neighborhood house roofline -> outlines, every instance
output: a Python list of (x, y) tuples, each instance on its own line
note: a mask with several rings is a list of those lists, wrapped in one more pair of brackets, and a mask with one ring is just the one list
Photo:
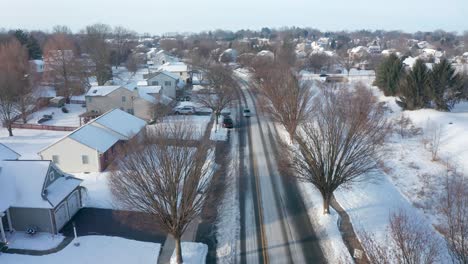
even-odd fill
[(167, 71), (156, 71), (158, 72), (150, 73), (150, 74), (147, 79), (148, 79), (148, 80), (153, 78), (161, 74), (163, 74), (175, 80), (178, 80), (179, 78), (180, 77), (175, 74)]
[[(69, 138), (94, 150), (98, 151), (100, 151), (95, 148), (77, 140), (73, 138), (70, 138), (70, 136), (84, 127), (90, 125), (94, 122), (111, 112), (114, 111), (120, 111), (126, 114), (128, 113), (116, 108), (108, 111), (102, 115), (92, 120), (86, 124), (78, 128), (61, 138), (55, 142), (49, 145), (38, 151), (38, 154), (41, 155), (41, 153), (48, 149), (67, 138)], [(127, 138), (127, 136), (120, 133), (110, 128), (99, 123), (97, 123), (101, 126), (105, 127), (109, 130), (125, 138)], [(101, 128), (99, 127), (99, 129), (103, 129)]]

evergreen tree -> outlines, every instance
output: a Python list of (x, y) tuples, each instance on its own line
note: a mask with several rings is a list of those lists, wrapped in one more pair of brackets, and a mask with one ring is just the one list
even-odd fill
[(400, 97), (401, 102), (404, 108), (408, 110), (413, 110), (422, 108), (428, 106), (430, 102), (430, 81), (431, 77), (430, 72), (424, 62), (420, 59), (418, 59), (413, 66), (412, 70), (410, 71), (400, 83), (399, 87)]
[(439, 63), (434, 65), (431, 74), (431, 95), (436, 107), (438, 110), (449, 111), (451, 110), (456, 102), (460, 100), (463, 94), (463, 77), (456, 73), (455, 74), (455, 70), (447, 59), (443, 59)]
[(398, 56), (392, 53), (389, 56), (382, 60), (381, 64), (378, 67), (376, 73), (376, 78), (373, 84), (377, 86), (382, 90), (386, 96), (395, 96), (398, 92), (398, 88), (400, 80), (404, 74), (404, 67), (401, 59), (398, 58)]
[(42, 52), (40, 47), (36, 39), (31, 35), (27, 33), (22, 30), (18, 29), (13, 34), (23, 46), (25, 46), (28, 50), (29, 58), (30, 60), (37, 59), (41, 59), (42, 57)]

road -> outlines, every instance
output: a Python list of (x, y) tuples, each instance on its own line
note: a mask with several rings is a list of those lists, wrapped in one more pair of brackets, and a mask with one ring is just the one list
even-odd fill
[(295, 181), (291, 181), (281, 175), (279, 171), (276, 158), (279, 153), (277, 142), (277, 130), (272, 121), (266, 116), (258, 111), (256, 98), (251, 91), (251, 85), (248, 80), (239, 77), (238, 81), (241, 87), (239, 94), (241, 101), (241, 108), (246, 106), (252, 111), (252, 118), (243, 118), (240, 112), (238, 135), (240, 160), (239, 165), (239, 190), (241, 217), (240, 263), (326, 263), (317, 238), (308, 217), (306, 209), (298, 191)]

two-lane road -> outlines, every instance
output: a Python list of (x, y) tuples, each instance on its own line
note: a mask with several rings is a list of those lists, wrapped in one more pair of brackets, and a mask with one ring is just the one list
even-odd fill
[(241, 242), (240, 263), (325, 263), (319, 244), (307, 215), (307, 211), (298, 192), (296, 183), (287, 179), (280, 174), (276, 159), (279, 152), (276, 140), (276, 129), (273, 122), (266, 116), (257, 111), (256, 98), (251, 92), (248, 80), (239, 77), (241, 106), (250, 108), (253, 116), (249, 118), (241, 118), (239, 126), (240, 176), (239, 194), (241, 207)]

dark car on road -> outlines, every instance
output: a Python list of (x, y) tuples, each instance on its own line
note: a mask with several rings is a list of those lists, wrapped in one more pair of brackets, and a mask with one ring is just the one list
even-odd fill
[(234, 127), (233, 120), (228, 116), (227, 116), (223, 118), (223, 120), (222, 124), (224, 128), (232, 128)]

